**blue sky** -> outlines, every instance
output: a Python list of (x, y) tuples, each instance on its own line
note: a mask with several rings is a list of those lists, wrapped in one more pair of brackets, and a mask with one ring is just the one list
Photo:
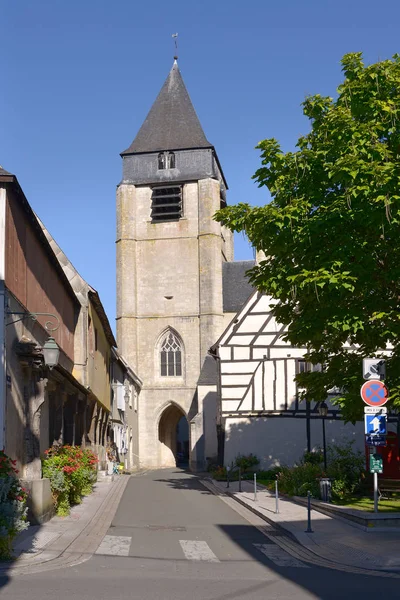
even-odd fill
[[(17, 175), (29, 202), (84, 278), (98, 290), (113, 326), (115, 315), (115, 189), (121, 178), (121, 152), (131, 144), (172, 65), (174, 51), (171, 33), (179, 32), (179, 66), (208, 139), (215, 145), (230, 188), (227, 202), (265, 203), (268, 199), (267, 190), (257, 188), (250, 178), (260, 163), (254, 147), (262, 138), (277, 137), (285, 151), (293, 149), (298, 137), (308, 131), (308, 122), (302, 115), (300, 103), (309, 94), (333, 95), (341, 80), (340, 59), (347, 52), (362, 51), (368, 64), (400, 52), (400, 5), (399, 1), (323, 0), (251, 0), (245, 3), (234, 0), (171, 1), (99, 0), (0, 0), (1, 29), (0, 48), (2, 79), (0, 87), (0, 165)], [(252, 258), (252, 252), (243, 236), (236, 236), (235, 259)]]

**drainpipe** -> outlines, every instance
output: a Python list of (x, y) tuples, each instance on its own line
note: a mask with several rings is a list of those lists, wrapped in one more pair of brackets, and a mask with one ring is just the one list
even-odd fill
[(6, 399), (6, 347), (5, 324), (6, 291), (5, 288), (5, 247), (6, 203), (6, 190), (4, 187), (0, 189), (0, 449), (4, 448), (5, 444), (5, 421)]

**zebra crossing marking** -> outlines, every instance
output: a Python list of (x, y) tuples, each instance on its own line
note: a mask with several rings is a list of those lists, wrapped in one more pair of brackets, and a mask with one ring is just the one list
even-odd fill
[(189, 560), (197, 561), (216, 562), (220, 562), (216, 556), (205, 541), (191, 540), (178, 540), (181, 546), (186, 558)]
[(96, 554), (108, 555), (117, 556), (128, 556), (131, 542), (132, 539), (131, 536), (116, 536), (106, 535), (103, 539), (100, 545), (96, 551)]
[(275, 544), (264, 544), (256, 543), (252, 544), (269, 559), (273, 562), (278, 566), (282, 567), (309, 568), (309, 566), (305, 564), (293, 557), (288, 553), (284, 550)]

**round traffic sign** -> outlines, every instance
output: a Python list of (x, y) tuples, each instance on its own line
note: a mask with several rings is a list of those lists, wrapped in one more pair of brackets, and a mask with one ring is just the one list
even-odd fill
[(361, 388), (361, 397), (366, 404), (377, 407), (382, 406), (388, 401), (388, 390), (384, 383), (378, 380), (369, 380), (364, 383)]

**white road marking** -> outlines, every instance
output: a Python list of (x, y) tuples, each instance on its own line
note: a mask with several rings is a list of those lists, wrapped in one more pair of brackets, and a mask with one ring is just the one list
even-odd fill
[(131, 542), (132, 538), (129, 536), (114, 536), (106, 535), (100, 545), (96, 551), (96, 554), (108, 555), (119, 556), (128, 556)]
[(214, 562), (220, 562), (216, 556), (205, 541), (189, 540), (181, 540), (179, 541), (186, 558), (189, 560), (201, 561)]
[(278, 566), (285, 567), (310, 568), (309, 566), (296, 559), (289, 554), (284, 550), (278, 546), (272, 543), (270, 544), (258, 544), (252, 544), (273, 562)]

